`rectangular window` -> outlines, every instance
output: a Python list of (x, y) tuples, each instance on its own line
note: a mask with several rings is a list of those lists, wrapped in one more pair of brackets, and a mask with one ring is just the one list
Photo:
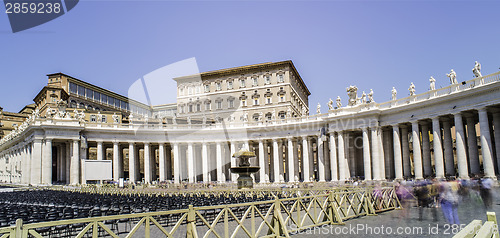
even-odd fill
[(92, 90), (87, 88), (86, 91), (86, 97), (90, 99), (93, 99), (93, 91)]
[(105, 104), (107, 104), (108, 99), (107, 95), (102, 94), (101, 97), (101, 102)]
[(106, 123), (107, 121), (107, 116), (106, 115), (102, 115), (102, 123)]
[(77, 93), (77, 85), (73, 83), (71, 83), (70, 81), (69, 86), (70, 93)]
[(115, 107), (120, 108), (120, 100), (116, 99), (115, 100), (115, 105), (114, 103)]
[(266, 77), (266, 84), (270, 84), (271, 82), (271, 77), (268, 75), (266, 75), (265, 79)]
[(83, 96), (85, 96), (85, 88), (82, 86), (78, 86), (78, 95)]
[(255, 98), (254, 101), (254, 105), (258, 105), (259, 103), (259, 102), (258, 98)]
[(245, 87), (245, 79), (241, 79), (240, 82), (240, 87)]
[(201, 111), (201, 104), (197, 104), (197, 110), (198, 112)]
[(280, 102), (285, 102), (285, 96), (284, 95), (280, 95)]
[(91, 123), (92, 122), (96, 122), (96, 115), (91, 115), (90, 118)]
[(189, 105), (188, 108), (188, 112), (193, 112), (193, 105)]
[(208, 85), (205, 85), (205, 90), (206, 94), (208, 92), (210, 92), (210, 85), (206, 84)]
[(283, 81), (284, 83), (284, 77), (281, 73), (279, 76), (278, 74), (278, 82), (282, 83)]
[(205, 110), (208, 111), (211, 109), (211, 104), (210, 103), (206, 103), (205, 106)]
[(271, 97), (269, 96), (266, 97), (266, 102), (267, 104), (271, 104), (272, 102)]
[(241, 106), (246, 106), (246, 99), (241, 99)]
[(221, 89), (221, 83), (219, 82), (216, 83), (217, 91), (220, 91)]
[(200, 86), (195, 86), (195, 93), (198, 94), (200, 93)]
[(217, 109), (222, 109), (222, 101), (218, 101), (216, 105), (217, 105)]
[(258, 86), (258, 79), (257, 78), (253, 78), (253, 86)]
[(94, 100), (99, 101), (100, 101), (100, 100), (101, 96), (100, 98), (101, 94), (97, 92), (94, 92)]
[(228, 83), (228, 89), (233, 89), (233, 82), (231, 81), (229, 82)]
[(234, 108), (234, 100), (229, 100), (229, 108)]

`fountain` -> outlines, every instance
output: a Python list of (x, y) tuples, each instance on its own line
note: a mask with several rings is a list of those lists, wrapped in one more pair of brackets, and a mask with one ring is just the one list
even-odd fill
[(253, 188), (253, 179), (250, 175), (259, 171), (261, 167), (254, 166), (250, 166), (249, 158), (256, 157), (255, 153), (247, 150), (242, 149), (233, 155), (233, 157), (238, 158), (239, 163), (237, 167), (231, 167), (230, 169), (231, 173), (235, 173), (239, 175), (238, 180), (237, 178), (238, 189), (247, 188)]

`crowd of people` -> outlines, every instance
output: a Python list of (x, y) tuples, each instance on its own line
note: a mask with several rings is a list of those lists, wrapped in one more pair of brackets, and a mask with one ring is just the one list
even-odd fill
[(432, 215), (433, 221), (438, 221), (438, 210), (441, 209), (443, 216), (448, 224), (460, 224), (458, 213), (458, 208), (461, 203), (481, 203), (487, 211), (491, 211), (493, 202), (493, 193), (492, 188), (494, 181), (490, 178), (475, 178), (468, 180), (463, 180), (452, 178), (438, 180), (438, 179), (415, 181), (403, 181), (395, 183), (396, 193), (403, 208), (401, 216), (407, 218), (411, 201), (416, 200), (419, 212), (419, 220), (423, 220), (424, 211), (428, 210)]

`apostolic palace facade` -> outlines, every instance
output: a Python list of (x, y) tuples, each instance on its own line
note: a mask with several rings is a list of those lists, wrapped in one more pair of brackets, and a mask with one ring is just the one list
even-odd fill
[(131, 182), (215, 182), (235, 181), (236, 177), (228, 169), (237, 165), (232, 155), (240, 149), (248, 149), (258, 155), (250, 163), (262, 167), (254, 177), (257, 182), (264, 183), (323, 181), (341, 181), (352, 178), (371, 180), (457, 176), (461, 178), (476, 176), (496, 177), (500, 172), (500, 128), (500, 79), (500, 72), (482, 76), (476, 62), (475, 77), (461, 82), (456, 81), (456, 75), (451, 74), (449, 86), (435, 90), (432, 76), (430, 90), (415, 95), (415, 84), (408, 82), (410, 95), (399, 99), (394, 88), (392, 100), (380, 103), (373, 102), (373, 92), (358, 97), (356, 86), (348, 87), (349, 104), (342, 106), (339, 98), (335, 104), (331, 99), (322, 111), (318, 104), (315, 115), (310, 115), (308, 98), (310, 93), (291, 60), (225, 69), (177, 78), (177, 103), (161, 105), (148, 105), (61, 73), (48, 74), (48, 83), (34, 98), (34, 103), (26, 106), (19, 113), (5, 112), (0, 107), (0, 181), (25, 184), (79, 184), (97, 180), (118, 180), (122, 178)]

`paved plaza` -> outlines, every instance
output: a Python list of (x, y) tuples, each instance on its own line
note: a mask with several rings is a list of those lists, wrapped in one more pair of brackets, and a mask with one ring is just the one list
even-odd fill
[[(383, 213), (373, 216), (367, 216), (354, 219), (345, 222), (345, 226), (329, 226), (306, 231), (295, 235), (293, 237), (341, 237), (453, 237), (459, 230), (447, 224), (442, 212), (440, 208), (428, 208), (424, 210), (422, 222), (418, 220), (419, 216), (416, 201), (412, 201), (407, 217), (404, 217), (404, 210), (396, 210)], [(459, 205), (458, 212), (461, 226), (464, 227), (473, 220), (480, 219), (478, 220), (486, 221), (486, 210), (482, 202), (467, 198), (462, 200)], [(498, 187), (493, 194), (494, 200), (492, 209), (496, 214), (500, 214), (500, 190)], [(432, 209), (437, 209), (437, 222), (433, 222)]]

